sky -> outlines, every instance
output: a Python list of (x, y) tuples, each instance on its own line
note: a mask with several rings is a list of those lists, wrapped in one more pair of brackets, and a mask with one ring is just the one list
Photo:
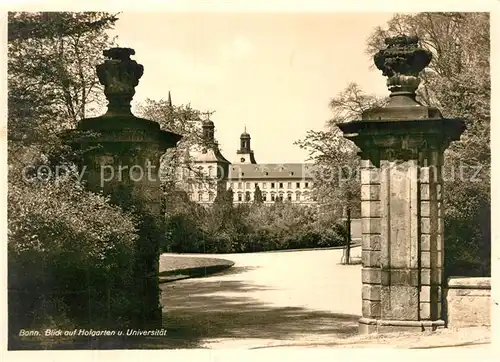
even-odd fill
[(385, 80), (380, 71), (371, 67), (373, 62), (365, 52), (367, 39), (376, 26), (385, 27), (393, 13), (339, 13), (333, 12), (311, 13), (266, 13), (122, 12), (112, 34), (118, 35), (118, 46), (136, 49), (134, 59), (145, 66), (144, 74), (137, 87), (132, 107), (148, 98), (156, 100), (167, 99), (170, 90), (174, 105), (188, 104), (201, 111), (215, 111), (211, 118), (216, 126), (215, 136), (225, 157), (232, 162), (236, 159), (236, 151), (239, 146), (239, 137), (245, 127), (252, 137), (251, 144), (258, 163), (275, 163), (306, 162), (307, 152), (294, 145), (294, 141), (304, 138), (308, 129), (323, 130), (326, 122), (332, 115), (328, 105), (331, 98), (340, 92), (351, 82), (357, 82), (365, 92), (380, 95), (388, 95)]

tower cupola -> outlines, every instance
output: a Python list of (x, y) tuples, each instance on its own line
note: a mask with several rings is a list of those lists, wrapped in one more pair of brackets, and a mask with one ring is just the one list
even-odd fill
[(234, 163), (250, 163), (254, 164), (256, 163), (253, 152), (251, 148), (251, 138), (250, 134), (246, 132), (246, 125), (244, 131), (240, 136), (240, 147), (238, 151), (237, 149), (237, 161), (239, 161)]
[(202, 124), (203, 136), (203, 141), (204, 141), (209, 144), (214, 143), (214, 128), (215, 130), (214, 122), (209, 119), (210, 116), (207, 112), (206, 116), (206, 120), (204, 120)]
[(240, 150), (238, 150), (242, 153), (250, 153), (251, 151), (250, 143), (251, 139), (250, 134), (246, 132), (246, 125), (243, 133), (241, 134), (240, 139)]

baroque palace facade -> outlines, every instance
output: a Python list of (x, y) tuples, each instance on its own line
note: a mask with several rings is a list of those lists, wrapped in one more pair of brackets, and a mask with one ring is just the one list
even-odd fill
[(186, 192), (191, 201), (208, 205), (213, 203), (217, 195), (230, 188), (233, 190), (235, 204), (254, 201), (254, 194), (257, 186), (261, 191), (264, 204), (271, 204), (278, 201), (309, 205), (315, 203), (311, 191), (313, 183), (313, 165), (305, 163), (257, 164), (251, 145), (251, 137), (245, 130), (240, 137), (240, 147), (236, 152), (233, 163), (227, 160), (222, 154), (214, 137), (215, 127), (213, 121), (208, 119), (203, 122), (203, 146), (189, 151), (189, 157), (196, 172), (183, 170), (185, 177), (179, 177), (178, 187)]

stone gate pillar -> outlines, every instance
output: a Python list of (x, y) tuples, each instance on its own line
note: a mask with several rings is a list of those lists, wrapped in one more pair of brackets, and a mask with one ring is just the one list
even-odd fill
[(161, 130), (158, 123), (132, 115), (130, 103), (135, 93), (135, 89), (143, 73), (144, 67), (129, 57), (136, 52), (128, 48), (113, 48), (103, 52), (108, 59), (102, 64), (96, 66), (100, 83), (104, 86), (104, 92), (108, 101), (108, 111), (100, 117), (83, 119), (78, 123), (76, 133), (86, 135), (76, 139), (72, 138), (72, 145), (82, 152), (81, 170), (88, 189), (95, 192), (102, 192), (110, 197), (112, 202), (137, 215), (140, 221), (139, 230), (139, 238), (135, 247), (135, 259), (129, 262), (134, 265), (134, 281), (131, 287), (138, 303), (128, 308), (133, 310), (130, 315), (124, 316), (131, 319), (134, 326), (144, 328), (156, 328), (161, 326), (161, 309), (159, 301), (158, 270), (160, 241), (164, 234), (162, 230), (163, 220), (161, 216), (161, 208), (162, 192), (158, 173), (160, 156), (169, 148), (175, 147), (181, 136), (173, 133)]
[(445, 326), (442, 314), (443, 266), (443, 232), (442, 179), (443, 153), (451, 141), (458, 140), (465, 129), (463, 120), (443, 118), (438, 109), (421, 105), (415, 99), (415, 92), (419, 84), (418, 74), (431, 62), (431, 53), (418, 47), (418, 37), (401, 36), (386, 39), (387, 48), (377, 53), (374, 58), (375, 64), (388, 78), (387, 84), (390, 91), (390, 101), (386, 107), (369, 109), (362, 114), (362, 120), (339, 125), (345, 137), (353, 141), (361, 150), (361, 207), (362, 229), (362, 317), (359, 322), (361, 333), (380, 332), (400, 330), (432, 330)]

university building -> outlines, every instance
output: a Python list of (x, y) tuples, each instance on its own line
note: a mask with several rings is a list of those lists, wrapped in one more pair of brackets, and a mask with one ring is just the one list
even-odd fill
[(254, 201), (254, 194), (257, 187), (261, 190), (263, 202), (268, 205), (278, 201), (289, 202), (297, 204), (315, 204), (311, 191), (313, 184), (313, 165), (305, 163), (259, 164), (256, 160), (254, 153), (251, 147), (251, 135), (245, 131), (240, 135), (240, 146), (235, 155), (232, 164), (223, 156), (214, 137), (215, 126), (212, 120), (205, 120), (202, 125), (203, 133), (203, 145), (189, 151), (189, 156), (194, 170), (184, 171), (189, 173), (187, 177), (178, 178), (184, 180), (178, 186), (186, 191), (190, 200), (207, 205), (213, 203), (217, 195), (230, 188), (233, 190), (235, 204)]

